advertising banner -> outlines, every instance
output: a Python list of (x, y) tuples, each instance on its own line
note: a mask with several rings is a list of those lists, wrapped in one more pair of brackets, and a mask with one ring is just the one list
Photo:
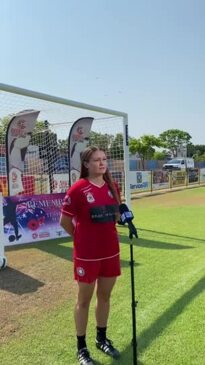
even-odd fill
[(8, 194), (8, 188), (7, 177), (5, 176), (0, 176), (0, 192), (1, 192), (3, 196), (7, 196)]
[(205, 168), (201, 168), (200, 171), (200, 181), (201, 183), (205, 182)]
[(84, 117), (86, 118), (81, 118), (74, 122), (74, 123), (71, 128), (68, 140), (69, 150), (69, 185), (71, 185), (79, 179), (81, 162), (80, 157), (81, 152), (88, 146), (89, 140), (89, 135), (91, 128), (93, 120), (93, 118), (89, 117)]
[[(3, 198), (1, 192), (0, 193), (0, 257), (4, 256), (4, 243), (3, 226), (3, 208), (2, 210), (3, 205), (2, 202)], [(1, 268), (1, 264), (0, 266)]]
[(56, 193), (64, 193), (68, 190), (69, 186), (69, 178), (68, 174), (53, 174), (54, 184), (53, 192)]
[(172, 171), (172, 184), (174, 187), (177, 186), (185, 185), (186, 183), (186, 172), (184, 171)]
[(151, 174), (150, 171), (141, 171), (133, 172), (135, 171), (130, 171), (129, 174), (129, 180), (131, 193), (138, 192), (146, 191), (150, 190), (151, 187), (151, 183), (150, 178)]
[(35, 241), (39, 241), (61, 237), (69, 236), (68, 235), (59, 224), (61, 206), (65, 193), (61, 193), (57, 194), (53, 194), (30, 196), (3, 197), (4, 233), (4, 240), (6, 246), (25, 243), (34, 243)]
[(42, 175), (34, 175), (34, 183), (35, 185), (34, 190), (34, 194), (36, 195), (45, 194), (49, 194), (50, 190), (49, 181), (49, 176), (45, 174), (40, 174)]
[(23, 111), (13, 116), (8, 126), (6, 136), (6, 143), (7, 163), (8, 185), (8, 190), (10, 197), (24, 192), (24, 187), (22, 179), (22, 175), (24, 171), (24, 162), (26, 153), (30, 142), (33, 129), (34, 129), (36, 120), (40, 111), (31, 110), (27, 111)]
[(199, 183), (199, 169), (197, 168), (195, 168), (188, 171), (188, 183), (191, 184), (195, 183)]
[(153, 172), (153, 179), (152, 188), (153, 190), (164, 189), (168, 189), (170, 184), (169, 183), (169, 172), (161, 170), (156, 170), (154, 171)]

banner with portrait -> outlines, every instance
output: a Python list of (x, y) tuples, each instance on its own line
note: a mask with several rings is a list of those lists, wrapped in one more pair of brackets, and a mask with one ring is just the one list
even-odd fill
[(170, 185), (169, 180), (169, 173), (168, 171), (160, 170), (154, 170), (152, 176), (152, 188), (153, 190), (164, 189), (168, 189)]
[(68, 141), (69, 149), (69, 184), (70, 186), (79, 179), (81, 166), (81, 162), (80, 155), (83, 150), (88, 146), (89, 142), (89, 136), (92, 124), (94, 118), (88, 117), (84, 117), (86, 118), (81, 118), (74, 122), (74, 123), (71, 128), (69, 135)]
[(36, 120), (39, 114), (39, 111), (31, 110), (23, 111), (15, 114), (12, 118), (8, 126), (6, 136), (6, 146), (7, 164), (8, 186), (8, 192), (10, 196), (13, 196), (24, 192), (24, 187), (22, 177), (24, 170), (24, 165), (25, 157), (31, 138), (32, 132), (35, 126)]

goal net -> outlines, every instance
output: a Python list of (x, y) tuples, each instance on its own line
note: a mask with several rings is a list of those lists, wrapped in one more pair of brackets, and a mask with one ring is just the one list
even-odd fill
[[(12, 117), (20, 112), (28, 110), (40, 111), (31, 135), (23, 160), (23, 166), (21, 174), (23, 189), (22, 195), (28, 195), (49, 194), (61, 192), (65, 192), (69, 186), (69, 152), (68, 139), (70, 130), (76, 120), (83, 117), (89, 117), (93, 118), (91, 129), (89, 133), (87, 144), (97, 145), (106, 151), (108, 158), (108, 167), (113, 177), (118, 183), (120, 187), (122, 195), (127, 201), (129, 198), (129, 189), (127, 189), (128, 164), (127, 129), (127, 121), (126, 114), (83, 104), (22, 89), (9, 87), (10, 86), (0, 84), (0, 190), (5, 197), (9, 194), (8, 183), (8, 151), (6, 147), (6, 133), (8, 125)], [(73, 180), (79, 177), (73, 175)]]

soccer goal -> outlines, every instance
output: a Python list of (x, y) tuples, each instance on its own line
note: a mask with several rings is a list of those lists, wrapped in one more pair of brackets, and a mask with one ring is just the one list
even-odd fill
[[(69, 160), (68, 139), (71, 128), (76, 120), (80, 118), (89, 117), (93, 118), (92, 126), (89, 132), (88, 140), (87, 144), (93, 144), (102, 147), (106, 151), (108, 158), (108, 166), (114, 179), (119, 183), (122, 195), (129, 204), (130, 197), (128, 183), (129, 158), (128, 147), (128, 118), (126, 113), (86, 104), (23, 89), (3, 84), (0, 84), (0, 191), (5, 195), (10, 195), (8, 183), (9, 176), (8, 171), (8, 146), (6, 149), (6, 133), (8, 125), (13, 116), (24, 111), (33, 110), (38, 112), (38, 117), (29, 139), (23, 161), (22, 176), (24, 188), (24, 195), (49, 194), (66, 191), (69, 184), (69, 173), (70, 169)], [(15, 157), (18, 152), (18, 141), (15, 139), (9, 147)]]
[[(92, 125), (89, 132), (87, 144), (98, 145), (107, 152), (109, 169), (113, 177), (118, 183), (120, 187), (122, 196), (129, 205), (130, 197), (128, 178), (129, 164), (128, 139), (128, 117), (126, 113), (86, 104), (62, 98), (23, 89), (3, 84), (0, 84), (0, 190), (4, 196), (11, 195), (9, 192), (8, 153), (13, 154), (14, 161), (17, 153), (21, 153), (23, 165), (21, 173), (24, 195), (53, 194), (51, 193), (65, 192), (69, 185), (69, 175), (71, 167), (70, 165), (68, 139), (70, 131), (75, 121), (81, 118), (92, 118)], [(27, 138), (27, 146), (23, 145), (22, 149), (19, 152), (19, 143), (15, 137), (9, 144), (5, 142), (8, 138), (7, 129), (12, 118), (19, 113), (30, 111), (28, 110), (36, 111), (38, 116), (29, 138)], [(73, 179), (79, 178), (74, 173)], [(15, 128), (13, 132), (15, 136)], [(11, 175), (15, 178), (15, 174)]]

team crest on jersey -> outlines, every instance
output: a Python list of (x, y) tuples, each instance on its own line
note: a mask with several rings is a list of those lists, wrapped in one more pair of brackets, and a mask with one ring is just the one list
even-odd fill
[(87, 200), (87, 202), (92, 203), (96, 200), (95, 199), (91, 192), (88, 192), (86, 196)]
[(81, 267), (77, 267), (76, 270), (78, 275), (82, 277), (85, 275), (85, 270)]
[(108, 194), (110, 198), (113, 198), (113, 195), (111, 191), (109, 189)]

